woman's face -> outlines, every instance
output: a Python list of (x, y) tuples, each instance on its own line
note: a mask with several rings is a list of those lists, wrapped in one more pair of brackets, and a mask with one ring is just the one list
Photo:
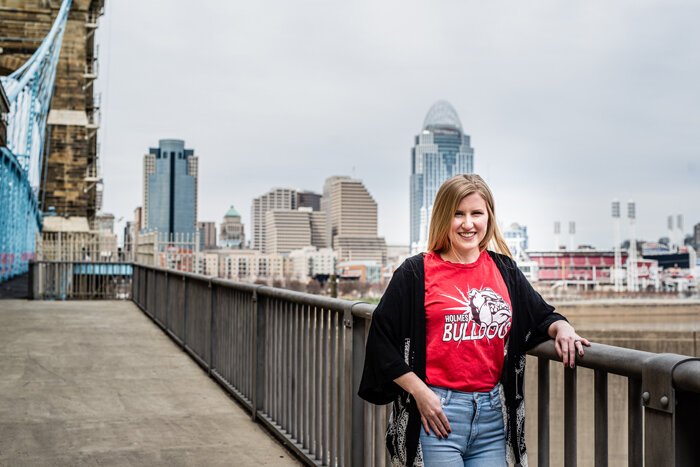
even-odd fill
[(469, 263), (476, 261), (480, 255), (479, 245), (486, 235), (488, 224), (488, 212), (485, 200), (477, 193), (473, 193), (461, 199), (454, 214), (451, 226), (449, 232), (449, 238), (453, 252), (457, 255), (460, 260)]

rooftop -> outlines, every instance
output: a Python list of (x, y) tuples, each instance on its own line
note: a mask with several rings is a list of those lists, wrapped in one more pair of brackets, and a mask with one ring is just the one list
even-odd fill
[(423, 130), (446, 129), (457, 130), (461, 133), (463, 132), (461, 122), (457, 113), (450, 103), (444, 100), (439, 100), (433, 104), (426, 115), (423, 125)]

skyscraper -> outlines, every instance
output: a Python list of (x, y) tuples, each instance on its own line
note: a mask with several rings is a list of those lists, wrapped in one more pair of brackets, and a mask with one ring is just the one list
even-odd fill
[(199, 233), (199, 247), (200, 251), (214, 249), (217, 247), (217, 237), (216, 226), (214, 222), (208, 221), (210, 222), (197, 222), (197, 230)]
[(296, 190), (289, 188), (275, 188), (268, 192), (254, 199), (252, 203), (251, 214), (252, 219), (251, 226), (251, 249), (262, 251), (265, 245), (266, 217), (266, 212), (275, 209), (297, 210), (297, 194)]
[(192, 149), (185, 149), (185, 144), (183, 140), (166, 139), (159, 141), (159, 148), (149, 148), (149, 154), (144, 155), (144, 184), (143, 189), (144, 228), (170, 234), (195, 234), (197, 211), (197, 182), (198, 160)]
[(377, 237), (377, 204), (361, 181), (345, 176), (334, 176), (328, 178), (325, 183), (321, 203), (322, 210), (327, 213), (328, 237), (333, 247), (338, 253), (339, 261), (353, 260), (368, 261), (375, 261), (381, 265), (386, 259), (386, 244), (384, 238)]
[(440, 186), (444, 181), (459, 173), (473, 173), (473, 149), (470, 145), (470, 136), (464, 133), (457, 112), (448, 102), (441, 100), (434, 103), (426, 115), (421, 133), (415, 137), (415, 144), (411, 152), (410, 201), (410, 243), (412, 253), (424, 251), (427, 245), (429, 225), (433, 202)]

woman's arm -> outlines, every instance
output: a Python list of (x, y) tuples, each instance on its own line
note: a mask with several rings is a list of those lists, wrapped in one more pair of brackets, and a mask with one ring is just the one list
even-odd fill
[(406, 299), (410, 294), (410, 277), (406, 272), (406, 262), (395, 271), (387, 288), (373, 314), (366, 344), (365, 360), (363, 372), (358, 393), (360, 397), (374, 404), (385, 404), (391, 402), (400, 393), (400, 388), (394, 383), (395, 379), (411, 371), (410, 367), (404, 359), (406, 341), (403, 328), (410, 305)]
[(411, 371), (398, 377), (393, 381), (397, 384), (412, 396), (416, 402), (418, 408), (421, 415), (421, 421), (426, 433), (430, 435), (430, 427), (438, 438), (447, 438), (451, 430), (449, 423), (442, 409), (441, 400), (415, 373)]
[(583, 346), (590, 346), (590, 342), (576, 333), (574, 328), (565, 320), (559, 320), (551, 324), (548, 328), (548, 335), (555, 340), (555, 348), (564, 365), (575, 368), (576, 354), (577, 352), (581, 358), (584, 354)]

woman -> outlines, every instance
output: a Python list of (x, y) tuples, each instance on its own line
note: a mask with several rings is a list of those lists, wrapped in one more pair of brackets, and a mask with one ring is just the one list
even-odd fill
[(526, 351), (551, 336), (555, 341), (555, 347), (564, 364), (574, 368), (576, 353), (583, 357), (583, 346), (590, 343), (577, 335), (573, 327), (536, 293), (513, 261), (497, 225), (492, 193), (480, 175), (453, 176), (440, 187), (433, 206), (427, 252), (407, 259), (396, 271), (374, 314), (368, 337), (365, 364), (358, 395), (374, 404), (393, 403), (386, 442), (393, 465), (424, 465), (489, 467), (511, 464), (526, 466), (523, 387)]

